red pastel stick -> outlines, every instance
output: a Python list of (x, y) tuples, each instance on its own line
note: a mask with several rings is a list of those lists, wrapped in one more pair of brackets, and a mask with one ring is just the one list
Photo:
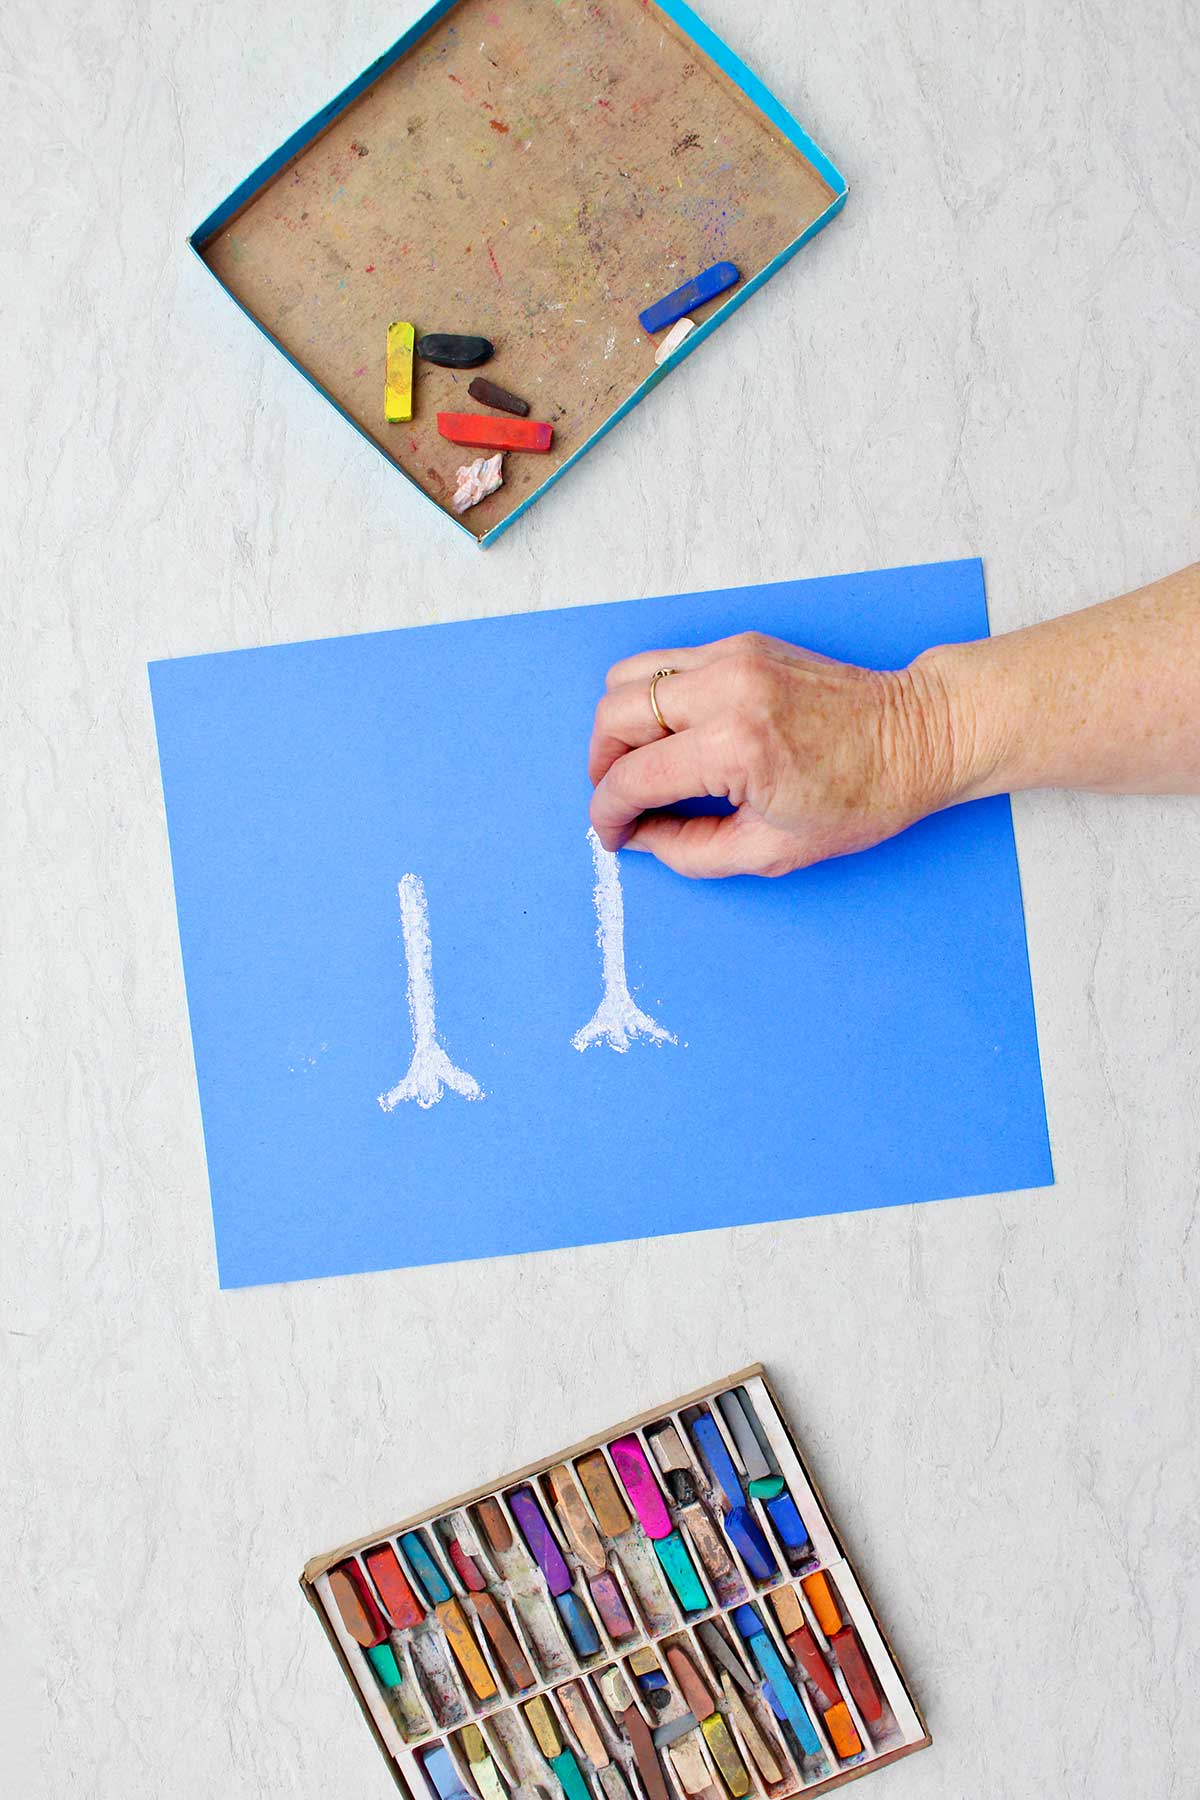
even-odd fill
[(868, 1725), (877, 1722), (882, 1715), (882, 1702), (873, 1675), (862, 1648), (852, 1627), (847, 1625), (830, 1638), (830, 1644), (837, 1657), (855, 1702)]
[(395, 1552), (389, 1543), (366, 1552), (364, 1560), (371, 1577), (396, 1629), (403, 1630), (420, 1622), (424, 1616), (424, 1611), (403, 1571)]
[(470, 1592), (475, 1593), (484, 1591), (486, 1585), (473, 1558), (463, 1551), (456, 1538), (455, 1539), (450, 1541), (448, 1548), (450, 1560), (463, 1583)]
[(831, 1670), (810, 1628), (806, 1625), (787, 1636), (786, 1642), (814, 1689), (822, 1710), (829, 1710), (841, 1701), (841, 1694)]
[(547, 452), (551, 446), (554, 428), (548, 423), (527, 419), (459, 413), (439, 412), (437, 416), (438, 430), (443, 437), (456, 444), (493, 450)]

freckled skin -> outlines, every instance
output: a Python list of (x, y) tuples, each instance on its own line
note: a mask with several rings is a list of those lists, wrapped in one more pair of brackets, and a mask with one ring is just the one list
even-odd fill
[[(753, 632), (701, 647), (643, 652), (613, 666), (596, 713), (589, 755), (592, 822), (603, 847), (647, 850), (681, 873), (702, 878), (744, 873), (774, 876), (870, 847), (931, 812), (960, 801), (1023, 788), (1070, 786), (1108, 792), (1200, 793), (1200, 568), (1200, 563), (1115, 601), (998, 638), (928, 650), (903, 671), (866, 671)], [(664, 817), (659, 810), (701, 795), (726, 797), (737, 810), (731, 817), (689, 819)], [(656, 697), (671, 734), (662, 733), (649, 706), (649, 681), (664, 667), (676, 671), (659, 682)]]

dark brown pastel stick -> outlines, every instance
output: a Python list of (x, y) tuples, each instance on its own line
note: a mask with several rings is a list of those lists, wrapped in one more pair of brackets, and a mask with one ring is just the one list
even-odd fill
[(621, 1723), (633, 1749), (636, 1764), (649, 1800), (668, 1800), (668, 1792), (649, 1728), (637, 1707), (633, 1706), (622, 1715)]
[(510, 1548), (513, 1542), (512, 1533), (504, 1513), (496, 1500), (491, 1498), (479, 1502), (476, 1511), (479, 1522), (493, 1551), (502, 1552)]
[(503, 411), (523, 417), (529, 414), (529, 404), (519, 397), (482, 377), (477, 377), (469, 384), (468, 392), (471, 397), (481, 403)]

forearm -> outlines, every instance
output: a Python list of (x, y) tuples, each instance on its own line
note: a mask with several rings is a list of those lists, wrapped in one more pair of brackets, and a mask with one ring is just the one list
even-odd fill
[(926, 690), (929, 705), (947, 738), (952, 799), (963, 800), (1029, 788), (1064, 787), (1115, 793), (1200, 793), (1200, 563), (1124, 597), (1032, 627), (975, 643), (941, 647), (920, 657), (910, 673)]

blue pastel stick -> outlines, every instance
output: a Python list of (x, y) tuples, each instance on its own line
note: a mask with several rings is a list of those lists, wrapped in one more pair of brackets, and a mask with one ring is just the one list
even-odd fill
[(441, 1800), (470, 1800), (458, 1774), (457, 1769), (449, 1753), (444, 1747), (439, 1746), (419, 1754), (424, 1771)]
[(766, 1510), (780, 1539), (788, 1549), (800, 1551), (809, 1546), (809, 1535), (792, 1496), (787, 1492), (766, 1503)]
[(637, 1677), (637, 1685), (644, 1690), (665, 1689), (669, 1685), (666, 1676), (660, 1671), (650, 1671)]
[(740, 280), (740, 271), (731, 262), (719, 262), (639, 313), (639, 323), (648, 334), (654, 334), (672, 325), (692, 310), (730, 288)]
[(746, 1507), (742, 1506), (729, 1512), (724, 1521), (727, 1536), (740, 1554), (751, 1576), (757, 1581), (767, 1580), (777, 1573), (777, 1564), (759, 1524)]
[(431, 1606), (435, 1606), (452, 1598), (451, 1590), (418, 1533), (414, 1531), (402, 1535), (399, 1540), (413, 1572), (425, 1593)]
[[(749, 1643), (757, 1636), (765, 1635), (762, 1622), (753, 1607), (747, 1603), (735, 1608), (731, 1615), (734, 1624), (740, 1635)], [(775, 1716), (781, 1720), (786, 1720), (786, 1714), (776, 1698), (769, 1682), (764, 1682), (763, 1694)]]
[(722, 1491), (729, 1506), (733, 1508), (745, 1508), (745, 1497), (737, 1470), (714, 1419), (706, 1413), (697, 1418), (690, 1428), (691, 1435), (714, 1479)]
[(555, 1596), (555, 1604), (563, 1621), (576, 1654), (582, 1658), (598, 1653), (600, 1647), (600, 1641), (590, 1616), (573, 1591), (568, 1590)]
[[(797, 1736), (805, 1755), (821, 1755), (822, 1751), (806, 1709), (790, 1679), (773, 1643), (756, 1619), (758, 1630), (748, 1637), (749, 1648), (769, 1686), (772, 1697)], [(744, 1630), (740, 1621), (737, 1629)]]

